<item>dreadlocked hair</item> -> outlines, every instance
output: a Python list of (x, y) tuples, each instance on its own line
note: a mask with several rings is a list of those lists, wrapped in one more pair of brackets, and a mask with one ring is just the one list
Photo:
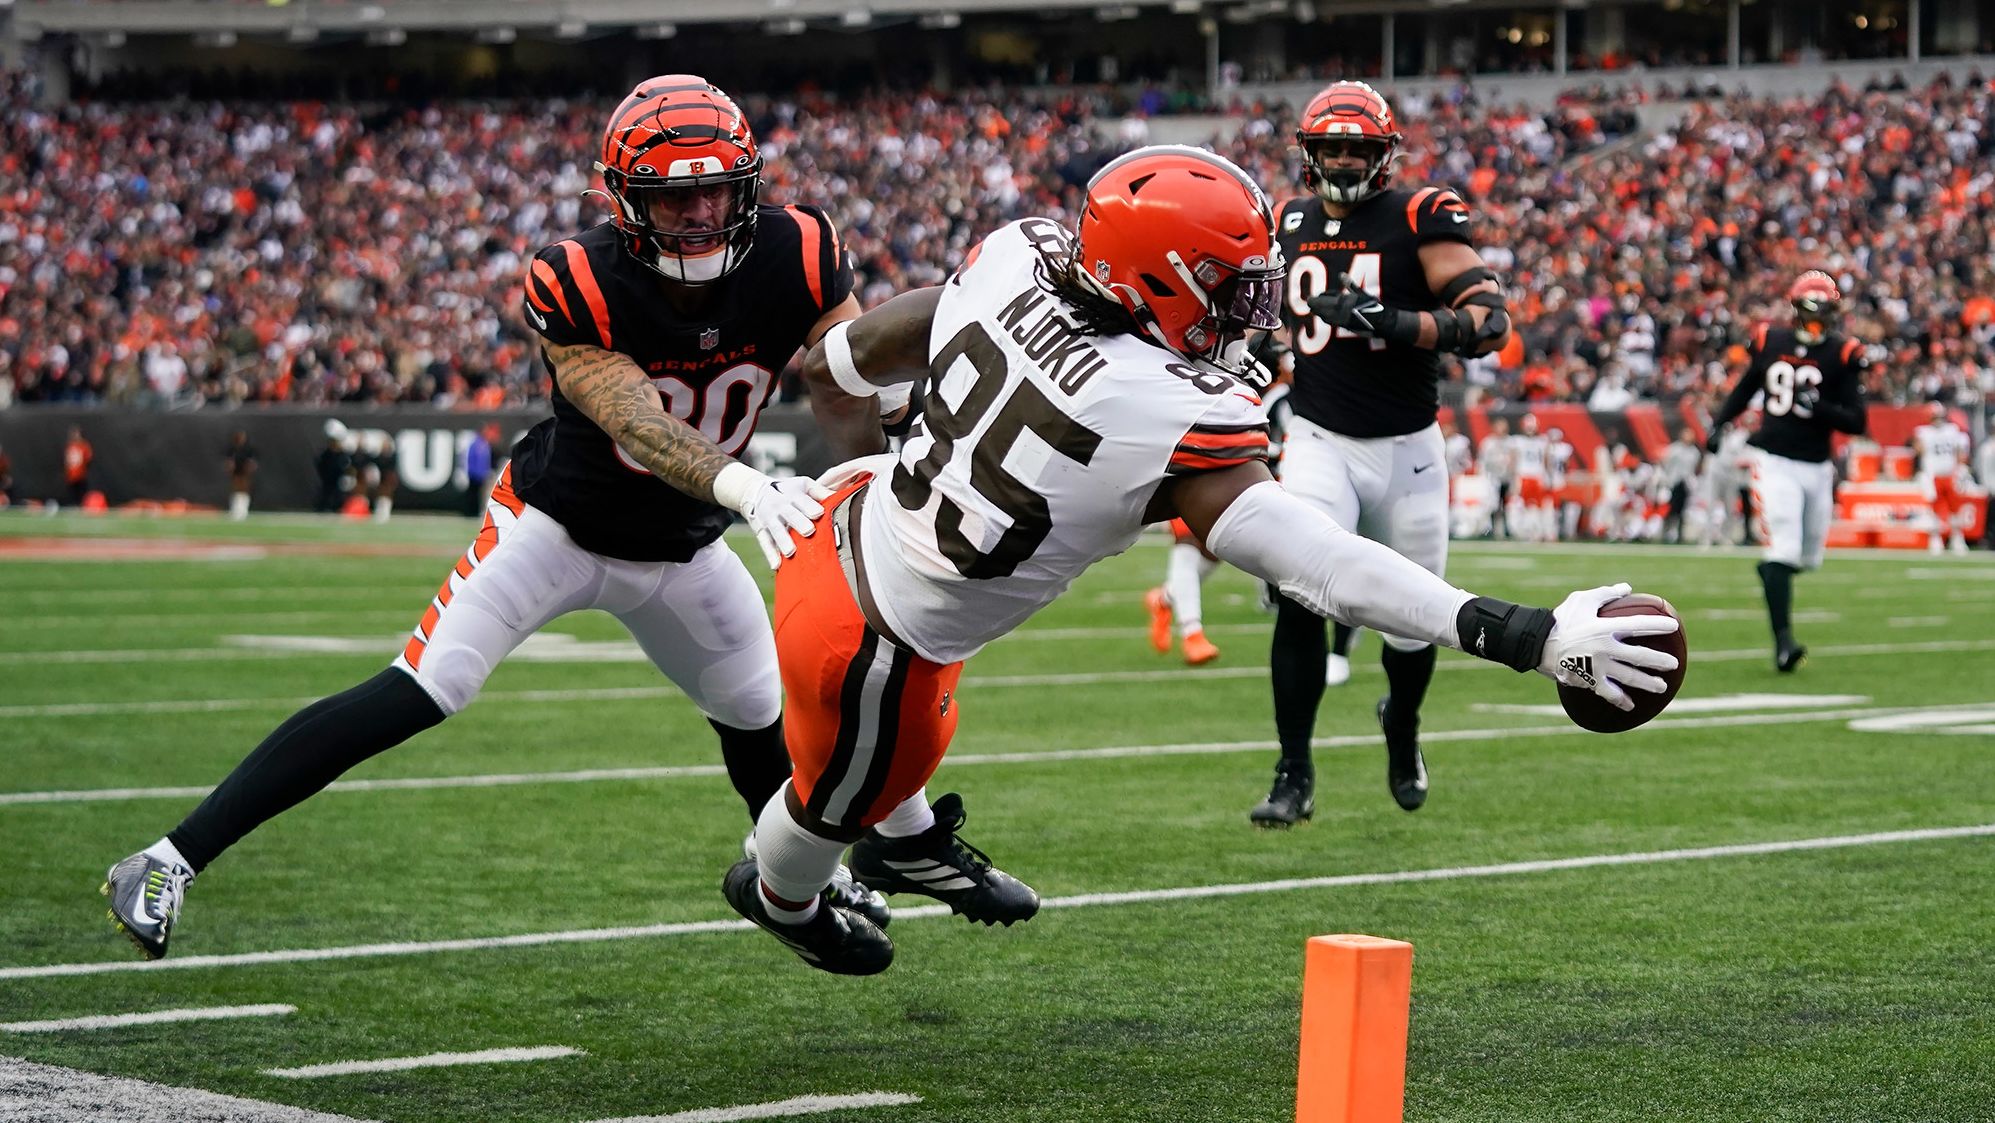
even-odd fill
[(1088, 282), (1080, 272), (1078, 256), (1071, 252), (1063, 254), (1041, 248), (1035, 267), (1035, 278), (1041, 288), (1069, 305), (1073, 312), (1071, 318), (1078, 327), (1090, 334), (1101, 336), (1141, 333), (1141, 327), (1136, 318), (1119, 302)]

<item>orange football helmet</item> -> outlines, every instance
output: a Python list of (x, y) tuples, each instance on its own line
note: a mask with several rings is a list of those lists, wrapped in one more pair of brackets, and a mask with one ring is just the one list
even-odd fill
[(735, 269), (746, 256), (753, 239), (762, 158), (740, 108), (723, 92), (699, 76), (678, 74), (653, 77), (639, 84), (611, 114), (596, 165), (614, 209), (613, 220), (625, 236), (625, 248), (642, 263), (670, 279), (689, 284), (711, 283)]
[[(1365, 82), (1338, 81), (1318, 93), (1304, 109), (1295, 140), (1302, 153), (1303, 185), (1327, 201), (1353, 205), (1387, 189), (1402, 136), (1397, 130), (1392, 111), (1383, 96)], [(1367, 161), (1362, 169), (1325, 166), (1324, 160), (1357, 154)]]
[(1127, 310), (1147, 337), (1182, 357), (1208, 362), (1233, 371), (1247, 370), (1245, 336), (1249, 330), (1269, 331), (1279, 326), (1278, 301), (1285, 265), (1275, 234), (1274, 214), (1264, 194), (1246, 173), (1226, 159), (1204, 150), (1178, 144), (1139, 148), (1107, 164), (1090, 180), (1078, 227), (1073, 274), (1081, 284)]
[(1789, 289), (1788, 299), (1794, 307), (1796, 336), (1803, 344), (1820, 344), (1834, 326), (1835, 313), (1839, 310), (1841, 298), (1839, 287), (1830, 275), (1820, 270), (1812, 270), (1802, 273)]

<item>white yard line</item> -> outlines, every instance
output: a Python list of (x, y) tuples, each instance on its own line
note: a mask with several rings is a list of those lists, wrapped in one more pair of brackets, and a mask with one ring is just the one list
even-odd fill
[(431, 1054), (420, 1056), (339, 1062), (262, 1070), (263, 1075), (292, 1079), (308, 1079), (334, 1076), (403, 1071), (419, 1069), (470, 1065), (525, 1062), (586, 1055), (583, 1050), (562, 1046), (498, 1048), (471, 1052)]
[(692, 1110), (670, 1114), (600, 1120), (594, 1123), (734, 1123), (741, 1121), (793, 1117), (840, 1110), (909, 1105), (923, 1102), (919, 1095), (885, 1092), (869, 1092), (843, 1095), (810, 1095), (769, 1103)]
[[(1866, 846), (1995, 836), (1995, 823), (1654, 851), (1594, 855), (1496, 864), (1090, 894), (1044, 899), (1046, 908), (1100, 907), (1279, 892), (1490, 877), (1614, 866), (1652, 864)], [(560, 944), (588, 943), (754, 930), (754, 925), (744, 919), (565, 931), (494, 937), (178, 957), (151, 961), (137, 959), (0, 968), (0, 980), (80, 976), (119, 973), (372, 958)], [(948, 906), (936, 904), (892, 911), (896, 921), (952, 916)]]
[(53, 1020), (0, 1023), (0, 1032), (34, 1033), (105, 1029), (140, 1025), (287, 1015), (296, 1011), (296, 1007), (284, 1004), (259, 1005), (161, 1010), (137, 1013), (92, 1016)]
[(1951, 623), (1953, 617), (1946, 615), (1929, 615), (1927, 616), (1909, 616), (1891, 617), (1886, 620), (1887, 626), (1894, 628), (1915, 628), (1942, 627)]
[[(47, 703), (0, 706), (0, 719), (110, 716), (148, 714), (221, 712), (265, 708), (295, 709), (319, 700), (319, 696), (296, 697)], [(1214, 681), (1263, 677), (1268, 673), (1264, 665), (1107, 672), (966, 677), (963, 684), (986, 688)], [(484, 692), (479, 698), (484, 702), (554, 703), (668, 698), (681, 696), (674, 687), (662, 686)], [(1995, 639), (1961, 639), (1892, 643), (1826, 645), (1810, 648), (1811, 659), (1883, 655), (1995, 651)], [(1693, 664), (1772, 659), (1767, 647), (1694, 651)], [(1495, 670), (1498, 665), (1479, 660), (1449, 660), (1438, 663), (1439, 671)], [(1354, 673), (1379, 673), (1377, 666), (1365, 661), (1353, 667)]]
[[(331, 793), (503, 787), (532, 785), (715, 777), (726, 774), (722, 765), (685, 765), (337, 781), (322, 789)], [(1236, 741), (1172, 743), (993, 753), (962, 753), (945, 758), (945, 765), (962, 766), (1258, 752), (1279, 747), (1273, 739)], [(1923, 707), (1859, 707), (1799, 713), (1734, 714), (1708, 717), (1657, 718), (1635, 732), (1647, 730), (1798, 724), (1845, 720), (1910, 712), (1939, 712), (1959, 708), (1986, 708), (1987, 702)], [(205, 786), (154, 787), (10, 792), (0, 793), (0, 806), (156, 799), (200, 799), (213, 789)], [(1557, 724), (1423, 731), (1422, 738), (1427, 744), (1576, 735), (1587, 732), (1563, 720)], [(1315, 748), (1369, 747), (1379, 742), (1376, 733), (1312, 738)], [(1558, 706), (1491, 707), (1498, 712), (1562, 714)], [(1695, 699), (1683, 703), (1694, 710)]]
[(111, 1077), (0, 1056), (0, 1119), (20, 1120), (24, 1123), (131, 1123), (133, 1119), (170, 1120), (174, 1123), (362, 1123), (349, 1117), (315, 1112), (293, 1107), (125, 1078)]

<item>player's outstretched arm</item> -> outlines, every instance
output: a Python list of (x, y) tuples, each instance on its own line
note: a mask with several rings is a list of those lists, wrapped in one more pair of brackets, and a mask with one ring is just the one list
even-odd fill
[[(1664, 614), (1599, 619), (1599, 606), (1628, 592), (1625, 584), (1574, 593), (1555, 609), (1530, 607), (1462, 591), (1384, 546), (1344, 530), (1316, 508), (1286, 493), (1259, 462), (1220, 470), (1181, 477), (1166, 485), (1175, 510), (1216, 556), (1277, 585), (1283, 593), (1318, 614), (1391, 634), (1438, 644), (1525, 671), (1535, 670), (1568, 685), (1585, 686), (1625, 711), (1634, 705), (1621, 687), (1660, 692), (1666, 684), (1650, 672), (1675, 670), (1675, 657), (1625, 642), (1623, 638), (1674, 633), (1680, 624)], [(1582, 677), (1571, 668), (1594, 668)]]
[(544, 351), (561, 393), (609, 435), (623, 451), (668, 484), (689, 495), (735, 510), (749, 522), (772, 569), (796, 550), (790, 533), (813, 534), (812, 521), (823, 513), (819, 500), (830, 494), (807, 478), (774, 479), (734, 459), (696, 430), (668, 414), (648, 377), (629, 355), (586, 344), (548, 345)]
[(834, 324), (806, 353), (802, 367), (814, 416), (839, 461), (882, 451), (887, 446), (882, 420), (896, 421), (908, 407), (911, 384), (927, 372), (929, 333), (942, 288), (933, 287), (902, 293), (856, 319)]

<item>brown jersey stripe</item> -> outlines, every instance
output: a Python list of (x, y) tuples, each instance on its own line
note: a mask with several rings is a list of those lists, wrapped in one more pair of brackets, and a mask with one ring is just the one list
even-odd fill
[(567, 257), (570, 274), (594, 318), (602, 348), (614, 349), (606, 300), (596, 279), (584, 248), (572, 239), (558, 243)]
[(820, 259), (820, 232), (816, 220), (796, 206), (788, 206), (784, 209), (799, 226), (802, 242), (802, 256), (806, 280), (814, 305), (822, 310), (824, 304), (822, 272), (822, 263)]

